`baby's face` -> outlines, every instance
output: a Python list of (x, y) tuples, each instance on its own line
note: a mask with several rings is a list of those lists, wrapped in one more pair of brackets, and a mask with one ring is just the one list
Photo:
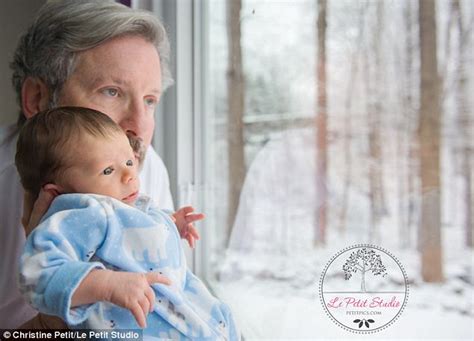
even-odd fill
[(122, 201), (128, 204), (132, 204), (137, 198), (139, 188), (138, 171), (138, 164), (133, 151), (125, 134), (116, 133), (107, 138), (95, 137), (89, 135), (81, 136), (80, 142), (73, 147), (73, 158), (69, 158), (68, 167), (63, 171), (62, 175), (57, 183), (62, 189), (62, 193), (89, 193), (106, 195)]

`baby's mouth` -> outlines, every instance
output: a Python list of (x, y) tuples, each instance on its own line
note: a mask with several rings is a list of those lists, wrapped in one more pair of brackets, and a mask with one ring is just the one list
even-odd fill
[(131, 202), (133, 201), (137, 198), (138, 194), (138, 191), (136, 191), (126, 197), (121, 200), (127, 202)]

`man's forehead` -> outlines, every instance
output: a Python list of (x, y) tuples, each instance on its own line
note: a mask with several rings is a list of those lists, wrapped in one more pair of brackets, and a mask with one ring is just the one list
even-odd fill
[[(132, 40), (130, 47), (125, 40), (125, 48), (114, 48), (110, 43), (106, 43), (101, 46), (80, 52), (76, 57), (75, 67), (73, 72), (77, 77), (81, 78), (88, 83), (94, 84), (113, 81), (121, 85), (133, 85), (138, 78), (149, 83), (157, 82), (158, 88), (161, 84), (160, 74), (161, 74), (159, 57), (154, 46), (147, 42), (137, 39), (142, 42), (135, 47)], [(146, 46), (142, 45), (145, 42)], [(120, 39), (116, 41), (120, 42)]]

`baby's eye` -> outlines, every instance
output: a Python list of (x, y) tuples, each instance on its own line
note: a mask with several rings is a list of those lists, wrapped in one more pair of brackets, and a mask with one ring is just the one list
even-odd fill
[(134, 165), (132, 164), (134, 164), (132, 160), (127, 160), (126, 163), (126, 165), (130, 167)]
[(107, 167), (107, 168), (103, 170), (103, 174), (105, 175), (109, 175), (112, 174), (112, 173), (114, 169), (111, 167)]

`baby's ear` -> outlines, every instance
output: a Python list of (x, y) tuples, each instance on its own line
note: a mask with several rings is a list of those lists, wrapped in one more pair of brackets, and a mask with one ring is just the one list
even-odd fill
[(43, 186), (43, 190), (48, 193), (55, 197), (59, 195), (63, 192), (60, 186), (57, 185), (52, 183), (48, 183)]

